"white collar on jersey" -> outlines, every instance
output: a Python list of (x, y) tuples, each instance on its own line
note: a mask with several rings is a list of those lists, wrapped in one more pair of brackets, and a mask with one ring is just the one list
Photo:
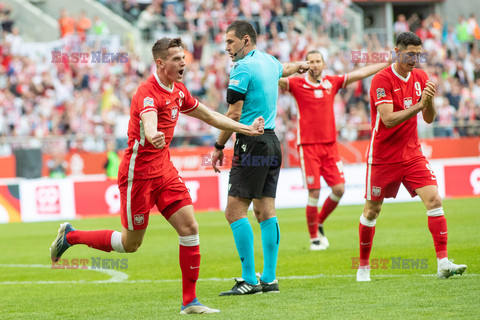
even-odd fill
[(319, 87), (321, 84), (323, 80), (323, 78), (318, 79), (319, 82), (315, 83), (310, 81), (309, 78), (308, 73), (306, 73), (305, 78), (306, 82), (310, 85), (314, 87)]
[(409, 72), (407, 77), (405, 78), (402, 76), (397, 72), (396, 71), (394, 67), (395, 63), (391, 65), (392, 72), (401, 80), (405, 82), (408, 82), (409, 78), (410, 78), (411, 72)]
[(170, 88), (164, 85), (163, 84), (160, 80), (156, 72), (154, 72), (154, 75), (157, 81), (157, 82), (160, 86), (161, 87), (165, 90), (171, 93), (173, 92), (174, 88), (174, 84), (173, 82), (172, 88)]

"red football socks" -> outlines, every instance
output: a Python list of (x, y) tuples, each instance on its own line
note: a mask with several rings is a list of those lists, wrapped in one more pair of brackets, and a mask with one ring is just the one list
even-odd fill
[(439, 216), (428, 216), (428, 227), (432, 235), (435, 249), (437, 258), (440, 259), (447, 257), (447, 240), (448, 236), (447, 231), (447, 225), (445, 215)]
[(318, 222), (320, 225), (324, 223), (324, 222), (333, 210), (337, 207), (338, 203), (338, 201), (335, 201), (330, 198), (330, 195), (325, 201), (319, 214), (318, 218)]
[(306, 211), (306, 216), (308, 228), (310, 234), (310, 238), (313, 239), (317, 238), (318, 227), (318, 223), (317, 216), (318, 215), (316, 206), (308, 206), (307, 204)]
[(69, 232), (66, 236), (67, 242), (71, 245), (84, 244), (90, 247), (107, 252), (112, 251), (111, 240), (113, 230), (107, 230), (85, 231), (76, 230)]
[(180, 267), (182, 274), (183, 303), (183, 306), (185, 306), (196, 298), (196, 283), (199, 277), (200, 263), (201, 255), (200, 254), (199, 245), (193, 246), (186, 246), (180, 245), (179, 252)]

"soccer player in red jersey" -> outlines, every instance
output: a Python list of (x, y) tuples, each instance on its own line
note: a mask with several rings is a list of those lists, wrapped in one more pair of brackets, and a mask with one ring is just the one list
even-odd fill
[(455, 274), (462, 274), (466, 269), (467, 265), (457, 265), (447, 259), (447, 226), (441, 199), (438, 192), (436, 177), (429, 163), (422, 153), (417, 132), (417, 113), (422, 112), (423, 119), (428, 123), (432, 123), (436, 114), (433, 99), (436, 91), (435, 84), (429, 81), (427, 74), (422, 69), (415, 69), (416, 62), (422, 55), (422, 40), (412, 32), (403, 32), (397, 38), (395, 52), (395, 63), (376, 74), (372, 81), (370, 92), (372, 123), (372, 136), (367, 152), (366, 201), (359, 225), (360, 265), (357, 274), (357, 281), (370, 281), (370, 273), (369, 258), (374, 237), (376, 220), (380, 212), (384, 198), (396, 197), (400, 184), (404, 185), (412, 197), (419, 195), (427, 210), (428, 227), (432, 235), (437, 259), (437, 274), (439, 278), (447, 278)]
[(195, 219), (191, 198), (183, 180), (179, 176), (177, 171), (170, 160), (169, 147), (178, 118), (183, 113), (197, 118), (219, 129), (231, 130), (250, 136), (262, 135), (264, 128), (264, 119), (260, 117), (256, 118), (251, 125), (240, 124), (219, 113), (211, 111), (192, 96), (181, 81), (186, 67), (185, 62), (184, 45), (180, 39), (162, 38), (154, 44), (152, 51), (157, 71), (140, 85), (132, 100), (128, 130), (128, 147), (119, 169), (118, 183), (121, 197), (121, 218), (123, 229), (121, 233), (113, 230), (83, 231), (76, 230), (68, 223), (62, 224), (51, 248), (51, 260), (56, 262), (71, 245), (85, 244), (93, 248), (108, 252), (113, 250), (117, 252), (135, 252), (141, 245), (148, 223), (150, 210), (156, 205), (167, 221), (172, 225), (179, 235), (179, 256), (182, 279), (183, 296), (181, 314), (200, 313), (215, 313), (220, 311), (203, 306), (196, 298), (196, 282), (199, 276), (200, 260), (198, 225)]
[[(289, 91), (296, 100), (298, 112), (297, 142), (304, 183), (304, 187), (308, 189), (308, 200), (306, 210), (307, 223), (310, 236), (310, 250), (326, 250), (330, 244), (324, 233), (323, 224), (326, 219), (336, 207), (344, 193), (344, 181), (343, 165), (338, 153), (336, 126), (334, 111), (334, 98), (338, 91), (351, 83), (369, 76), (388, 66), (390, 62), (380, 63), (364, 67), (344, 75), (328, 76), (321, 76), (325, 66), (324, 58), (319, 51), (313, 50), (306, 55), (310, 70), (305, 76), (298, 76), (279, 79), (279, 86)], [(319, 213), (317, 208), (320, 192), (320, 179), (322, 175), (332, 191), (325, 201)]]

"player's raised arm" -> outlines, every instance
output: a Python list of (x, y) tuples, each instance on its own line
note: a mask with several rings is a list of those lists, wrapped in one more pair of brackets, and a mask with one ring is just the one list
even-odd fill
[(374, 74), (391, 65), (392, 62), (391, 57), (387, 60), (388, 61), (383, 63), (379, 63), (363, 67), (359, 69), (353, 71), (347, 74), (347, 80), (346, 85), (348, 85), (358, 80), (360, 80), (370, 76)]
[(283, 63), (283, 70), (282, 77), (287, 77), (296, 73), (305, 73), (309, 68), (308, 63), (305, 61), (296, 61), (298, 62), (293, 62)]
[(252, 125), (245, 125), (238, 122), (217, 112), (211, 110), (201, 103), (199, 103), (199, 106), (194, 110), (186, 114), (199, 119), (209, 124), (210, 125), (222, 130), (226, 130), (232, 132), (237, 132), (246, 135), (253, 136), (257, 136), (263, 134), (264, 130), (264, 125), (265, 123), (263, 117), (256, 118)]

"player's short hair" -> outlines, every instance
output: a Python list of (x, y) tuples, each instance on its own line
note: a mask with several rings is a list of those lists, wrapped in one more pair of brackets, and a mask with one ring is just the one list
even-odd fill
[(171, 48), (179, 47), (184, 48), (184, 45), (181, 39), (182, 38), (169, 38), (165, 37), (156, 41), (152, 48), (152, 52), (154, 60), (161, 59), (165, 60), (168, 56), (168, 49)]
[(403, 32), (399, 34), (396, 40), (396, 47), (400, 49), (404, 49), (410, 45), (418, 46), (422, 45), (422, 41), (415, 33), (411, 32), (407, 31), (409, 32)]
[(317, 50), (313, 50), (309, 51), (306, 55), (306, 58), (304, 58), (308, 61), (309, 59), (308, 58), (310, 54), (320, 54), (321, 58), (322, 56), (322, 61), (324, 61), (324, 58), (322, 54)]
[(235, 37), (242, 39), (245, 35), (249, 35), (251, 40), (254, 45), (256, 45), (257, 34), (254, 28), (249, 22), (242, 20), (236, 20), (227, 27), (226, 32), (227, 33), (231, 31), (235, 31)]

